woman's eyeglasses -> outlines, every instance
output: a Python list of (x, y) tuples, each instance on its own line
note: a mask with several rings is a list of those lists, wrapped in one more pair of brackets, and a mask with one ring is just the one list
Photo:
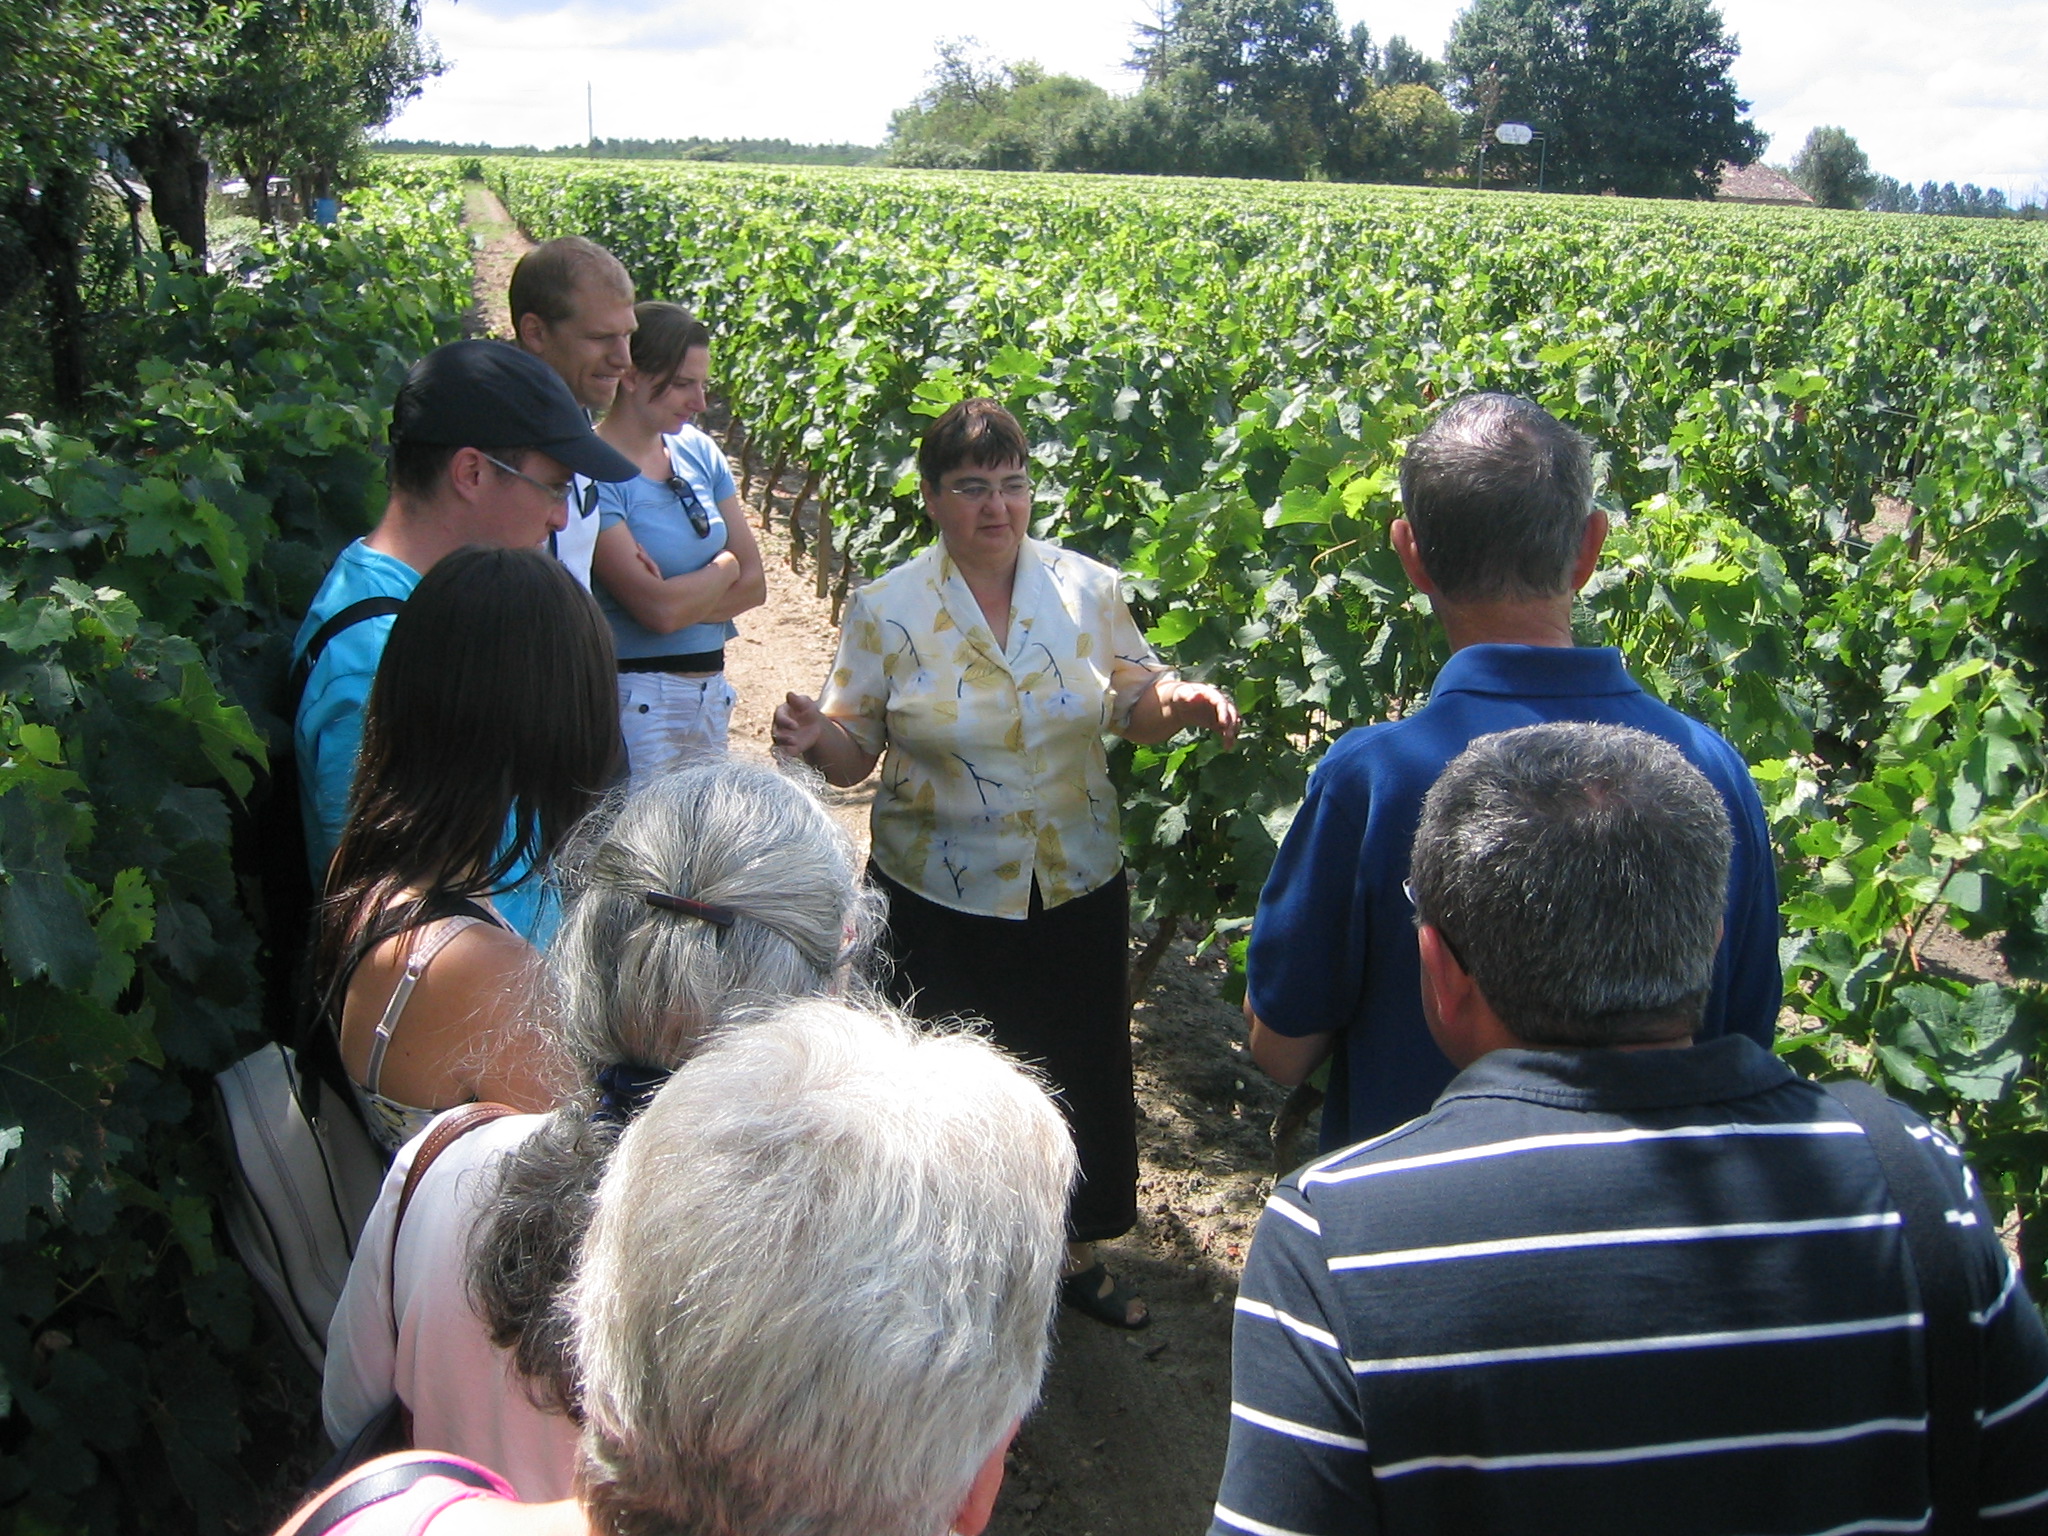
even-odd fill
[(711, 529), (710, 514), (702, 505), (693, 488), (679, 475), (672, 475), (667, 482), (667, 487), (676, 497), (697, 536), (701, 538), (708, 537)]

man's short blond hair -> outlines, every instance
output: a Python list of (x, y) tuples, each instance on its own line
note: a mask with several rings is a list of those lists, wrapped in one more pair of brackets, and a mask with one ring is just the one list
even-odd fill
[(567, 321), (574, 313), (577, 293), (592, 288), (632, 303), (635, 294), (631, 278), (617, 258), (596, 243), (577, 235), (548, 240), (531, 249), (516, 265), (509, 285), (508, 306), (515, 333), (524, 314), (534, 314), (550, 326)]

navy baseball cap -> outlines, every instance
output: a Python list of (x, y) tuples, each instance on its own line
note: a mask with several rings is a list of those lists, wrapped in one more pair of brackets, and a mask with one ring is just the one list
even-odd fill
[(641, 474), (636, 464), (598, 437), (565, 382), (542, 360), (509, 343), (469, 339), (440, 347), (412, 366), (394, 404), (390, 436), (391, 444), (414, 443), (495, 451), (534, 449), (547, 454), (575, 473), (600, 482), (628, 482)]

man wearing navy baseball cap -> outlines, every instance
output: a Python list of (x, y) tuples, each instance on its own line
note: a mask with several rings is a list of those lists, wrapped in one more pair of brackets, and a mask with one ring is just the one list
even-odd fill
[(346, 547), (330, 569), (294, 642), (294, 660), (305, 676), (294, 724), (302, 818), (314, 883), (321, 883), (344, 822), (365, 704), (394, 617), (426, 571), (447, 554), (472, 543), (511, 548), (541, 546), (563, 523), (571, 473), (606, 483), (631, 480), (638, 467), (596, 436), (571, 390), (547, 364), (513, 346), (479, 339), (441, 347), (412, 367), (393, 405), (388, 505), (373, 532)]

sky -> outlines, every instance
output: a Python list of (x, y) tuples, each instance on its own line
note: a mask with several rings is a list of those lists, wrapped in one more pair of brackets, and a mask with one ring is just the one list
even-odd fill
[[(880, 143), (892, 113), (923, 88), (940, 39), (970, 34), (996, 60), (1034, 59), (1051, 70), (1085, 76), (1120, 94), (1137, 88), (1126, 63), (1145, 0), (1024, 0), (978, 14), (942, 0), (763, 0), (722, 6), (677, 0), (424, 0), (425, 25), (451, 67), (386, 130), (391, 137), (545, 147), (608, 138), (782, 138), (800, 142)], [(2048, 0), (1720, 0), (1725, 23), (1742, 45), (1733, 76), (1755, 122), (1773, 137), (1765, 159), (1787, 164), (1816, 125), (1842, 126), (1864, 147), (1874, 170), (1917, 184), (1929, 179), (2002, 188), (2011, 199), (2048, 194)], [(1464, 0), (1336, 0), (1343, 24), (1366, 22), (1379, 42), (1396, 33), (1438, 55)]]

